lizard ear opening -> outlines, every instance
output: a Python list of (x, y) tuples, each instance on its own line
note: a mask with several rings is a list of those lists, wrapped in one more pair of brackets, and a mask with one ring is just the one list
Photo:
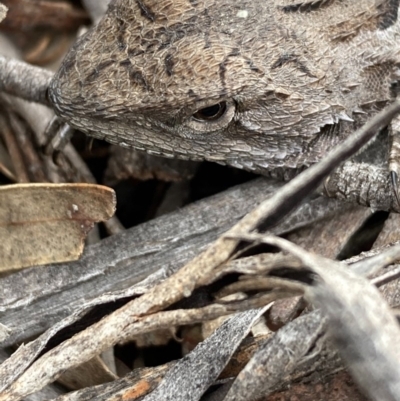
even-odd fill
[(213, 104), (212, 105), (200, 108), (193, 113), (191, 117), (187, 123), (191, 128), (197, 131), (205, 132), (209, 132), (214, 131), (225, 128), (230, 122), (233, 118), (235, 113), (235, 104), (231, 101), (221, 101), (221, 102)]

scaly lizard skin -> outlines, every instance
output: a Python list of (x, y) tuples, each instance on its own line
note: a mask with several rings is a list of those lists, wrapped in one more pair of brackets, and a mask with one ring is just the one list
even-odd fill
[(399, 0), (245, 0), (114, 0), (104, 18), (75, 44), (50, 84), (49, 97), (57, 113), (71, 125), (93, 136), (113, 143), (163, 156), (197, 160), (211, 160), (262, 173), (278, 167), (302, 167), (317, 162), (335, 145), (340, 142), (395, 97), (399, 75), (400, 45)]

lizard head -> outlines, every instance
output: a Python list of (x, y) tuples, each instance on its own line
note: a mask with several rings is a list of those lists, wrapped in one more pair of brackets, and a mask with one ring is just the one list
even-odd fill
[(75, 44), (50, 85), (49, 96), (57, 113), (73, 126), (93, 136), (124, 146), (163, 156), (199, 160), (205, 159), (257, 171), (281, 166), (294, 167), (310, 164), (320, 159), (333, 144), (341, 140), (340, 130), (335, 129), (346, 104), (338, 81), (345, 70), (353, 69), (352, 65), (337, 67), (338, 59), (321, 38), (316, 25), (313, 33), (305, 18), (296, 23), (296, 17), (277, 7), (277, 1), (177, 0), (117, 0), (112, 2), (105, 17)]

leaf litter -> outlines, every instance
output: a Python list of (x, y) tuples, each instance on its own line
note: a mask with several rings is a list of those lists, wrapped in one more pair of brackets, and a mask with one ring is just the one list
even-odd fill
[[(326, 334), (331, 339), (356, 380), (367, 395), (374, 400), (400, 399), (397, 337), (399, 329), (394, 315), (377, 290), (369, 281), (353, 272), (342, 264), (308, 252), (284, 239), (268, 234), (258, 234), (270, 229), (288, 213), (300, 204), (303, 198), (317, 188), (326, 176), (344, 160), (358, 150), (373, 134), (386, 125), (400, 109), (400, 102), (396, 102), (344, 142), (322, 161), (299, 175), (252, 211), (219, 238), (203, 252), (163, 281), (158, 281), (144, 293), (85, 329), (40, 355), (40, 351), (58, 330), (77, 320), (79, 316), (70, 315), (56, 330), (49, 330), (37, 339), (19, 348), (0, 368), (1, 400), (8, 401), (20, 400), (57, 379), (65, 370), (89, 360), (104, 350), (128, 337), (162, 328), (199, 322), (234, 313), (242, 312), (228, 320), (206, 340), (180, 361), (168, 367), (163, 379), (153, 392), (161, 399), (176, 399), (177, 389), (176, 382), (185, 376), (189, 368), (196, 373), (196, 379), (184, 381), (185, 394), (192, 400), (200, 399), (218, 375), (251, 327), (261, 308), (277, 299), (302, 294), (320, 309), (296, 319), (279, 330), (258, 350), (227, 391), (225, 399), (248, 400), (267, 394), (294, 371), (296, 366), (316, 356), (323, 349), (322, 340)], [(245, 299), (229, 300), (216, 297), (204, 305), (196, 305), (195, 292), (201, 287), (212, 284), (224, 275), (224, 267), (232, 268), (229, 262), (246, 246), (265, 243), (295, 257), (300, 263), (300, 267), (294, 263), (276, 279), (277, 269), (270, 271), (271, 277), (260, 286), (257, 280), (250, 280), (247, 286), (236, 288), (246, 292)], [(138, 374), (135, 390), (150, 388), (143, 380), (145, 376)], [(400, 257), (400, 247), (391, 248), (392, 261)], [(137, 391), (130, 394), (130, 399), (139, 399), (147, 391)], [(120, 399), (117, 394), (119, 379), (108, 399)], [(194, 301), (190, 307), (179, 308), (180, 300)], [(269, 355), (283, 355), (265, 363), (259, 364)], [(83, 400), (77, 392), (67, 396), (72, 400)], [(375, 357), (378, 363), (365, 365), (366, 359)], [(227, 348), (216, 349), (228, 337)], [(385, 257), (381, 262), (381, 268), (388, 264)], [(148, 399), (154, 399), (150, 391)], [(257, 274), (262, 269), (259, 263)]]

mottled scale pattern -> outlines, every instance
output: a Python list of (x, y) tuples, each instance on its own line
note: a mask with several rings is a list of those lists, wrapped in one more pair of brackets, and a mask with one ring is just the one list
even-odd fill
[[(162, 156), (199, 160), (211, 160), (261, 172), (271, 168), (307, 166), (317, 161), (393, 98), (392, 85), (397, 80), (400, 57), (399, 0), (113, 0), (103, 19), (74, 45), (51, 83), (49, 96), (58, 115), (72, 125), (95, 137)], [(219, 103), (228, 105), (227, 116), (216, 122), (194, 121), (196, 111)]]

